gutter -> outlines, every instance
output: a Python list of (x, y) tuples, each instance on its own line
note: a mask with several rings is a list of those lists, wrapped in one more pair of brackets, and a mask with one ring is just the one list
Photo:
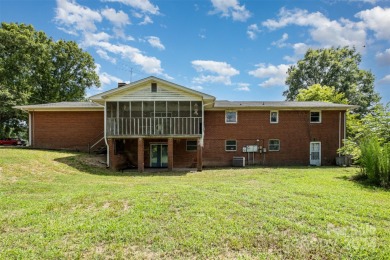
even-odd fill
[(105, 100), (104, 107), (104, 138), (107, 149), (106, 162), (106, 167), (108, 168), (110, 167), (110, 163), (109, 158), (110, 158), (109, 153), (110, 155), (110, 150), (109, 150), (110, 148), (108, 144), (107, 136), (106, 131), (107, 127), (106, 129), (107, 119), (106, 121), (107, 115), (106, 116), (107, 111), (106, 102)]

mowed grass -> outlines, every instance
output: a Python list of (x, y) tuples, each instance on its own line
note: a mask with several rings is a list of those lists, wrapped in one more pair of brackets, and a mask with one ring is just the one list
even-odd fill
[(366, 186), (349, 179), (358, 172), (357, 168), (319, 167), (303, 167), (224, 169), (209, 169), (202, 172), (143, 173), (129, 172), (119, 173), (87, 165), (89, 154), (7, 148), (2, 147), (0, 151), (0, 259), (46, 259), (69, 258), (121, 259), (192, 258), (223, 259), (227, 258), (288, 259), (330, 259), (341, 258), (364, 259), (390, 259), (390, 192), (384, 189)]

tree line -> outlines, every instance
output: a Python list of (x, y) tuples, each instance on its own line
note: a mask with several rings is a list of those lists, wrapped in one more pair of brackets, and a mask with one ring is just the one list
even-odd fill
[(85, 99), (86, 89), (92, 86), (100, 86), (99, 77), (95, 71), (96, 67), (94, 60), (90, 54), (82, 50), (75, 41), (54, 40), (41, 31), (36, 31), (32, 25), (2, 22), (0, 28), (0, 137), (7, 137), (12, 134), (19, 135), (26, 131), (26, 114), (11, 107), (16, 105), (37, 104), (66, 101), (79, 101)]

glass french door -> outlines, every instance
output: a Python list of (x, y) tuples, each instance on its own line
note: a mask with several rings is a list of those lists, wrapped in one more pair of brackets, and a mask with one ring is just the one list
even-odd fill
[(150, 147), (150, 152), (151, 150), (150, 157), (150, 167), (159, 168), (163, 168), (168, 166), (168, 145), (166, 144), (151, 144)]

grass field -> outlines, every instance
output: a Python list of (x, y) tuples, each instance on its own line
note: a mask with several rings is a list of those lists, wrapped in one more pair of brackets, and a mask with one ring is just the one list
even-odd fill
[(354, 168), (318, 167), (212, 169), (196, 172), (149, 173), (141, 174), (133, 172), (119, 173), (88, 165), (89, 156), (85, 154), (8, 148), (2, 147), (0, 151), (0, 259), (13, 259), (94, 258), (98, 259), (135, 258), (139, 259), (174, 258), (210, 258), (323, 259), (347, 258), (358, 259), (390, 259), (390, 191), (361, 184), (349, 179), (359, 170)]

